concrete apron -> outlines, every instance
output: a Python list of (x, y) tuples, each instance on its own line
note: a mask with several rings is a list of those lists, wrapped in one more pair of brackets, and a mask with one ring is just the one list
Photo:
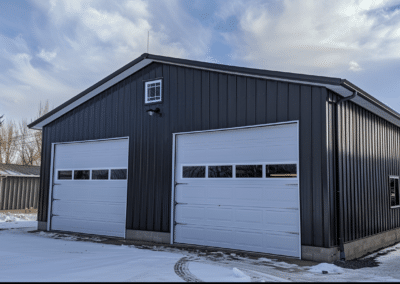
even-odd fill
[[(283, 261), (290, 264), (295, 264), (299, 266), (312, 266), (318, 264), (317, 262), (303, 260), (296, 258), (269, 254), (222, 248), (187, 244), (169, 244), (169, 233), (162, 233), (163, 237), (160, 236), (156, 237), (157, 234), (147, 234), (150, 233), (156, 233), (154, 232), (146, 232), (140, 231), (133, 234), (137, 236), (140, 235), (140, 240), (130, 238), (122, 239), (124, 238), (102, 236), (79, 233), (60, 231), (52, 231), (52, 233), (68, 236), (76, 236), (78, 241), (86, 241), (93, 242), (94, 238), (96, 243), (100, 243), (118, 245), (132, 245), (141, 248), (154, 249), (161, 250), (165, 248), (175, 249), (191, 253), (202, 253), (209, 254), (215, 252), (219, 252), (246, 258), (257, 259), (262, 257), (272, 259), (278, 261)], [(40, 231), (46, 231), (45, 226), (47, 222), (40, 222), (43, 229), (39, 229), (36, 231), (30, 231), (33, 233)], [(149, 240), (143, 240), (143, 235), (152, 236)], [(166, 235), (168, 235), (168, 242), (164, 243), (158, 240), (162, 239), (166, 240)], [(127, 234), (128, 236), (128, 229)]]
[[(303, 261), (324, 262), (331, 263), (340, 259), (340, 252), (338, 247), (327, 248), (308, 246), (302, 246), (302, 259), (276, 255), (238, 250), (203, 246), (187, 244), (170, 244), (170, 233), (155, 232), (135, 230), (126, 230), (126, 239), (105, 237), (101, 236), (99, 237), (109, 240), (113, 243), (117, 244), (148, 245), (160, 245), (167, 247), (181, 248), (187, 250), (211, 251), (215, 252), (219, 251), (227, 253), (235, 253), (239, 255), (245, 255), (248, 257), (265, 257), (298, 263)], [(345, 260), (351, 260), (365, 256), (376, 251), (400, 242), (400, 228), (392, 230), (344, 244)], [(47, 222), (38, 221), (38, 230), (43, 231), (47, 231)], [(75, 235), (85, 235), (85, 234), (66, 232), (63, 233)]]

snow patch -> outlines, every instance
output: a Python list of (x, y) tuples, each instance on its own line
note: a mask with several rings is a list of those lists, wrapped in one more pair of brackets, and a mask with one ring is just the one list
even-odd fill
[(0, 213), (0, 222), (7, 222), (26, 221), (36, 221), (37, 215), (36, 213), (32, 214), (20, 214), (4, 213)]
[(30, 214), (20, 214), (4, 213), (0, 213), (0, 229), (10, 229), (28, 227), (37, 227), (37, 223), (36, 221), (37, 215), (36, 213)]
[(307, 271), (317, 273), (323, 273), (321, 272), (326, 271), (329, 273), (344, 273), (344, 270), (341, 268), (333, 264), (326, 263), (322, 263), (315, 266), (314, 266)]
[(285, 262), (274, 262), (273, 265), (277, 267), (284, 268), (293, 268), (298, 266), (295, 264), (289, 264)]
[(265, 258), (259, 258), (258, 261), (270, 262), (274, 261), (273, 260)]
[(189, 271), (195, 276), (199, 279), (205, 282), (251, 282), (251, 278), (244, 273), (240, 270), (236, 268), (233, 269), (220, 266), (216, 266), (211, 263), (210, 264), (195, 262), (189, 262)]
[(251, 282), (251, 278), (244, 273), (240, 270), (236, 268), (233, 268), (233, 272), (234, 276), (240, 279), (240, 281), (245, 282)]
[(43, 232), (31, 234), (26, 230), (20, 229), (16, 230), (5, 230), (0, 232), (0, 248), (1, 256), (0, 260), (1, 282), (136, 282), (172, 282), (183, 281), (176, 274), (173, 268), (175, 263), (182, 257), (181, 255), (162, 252), (154, 252), (149, 250), (129, 249), (125, 246), (121, 249), (114, 245), (102, 245), (97, 243), (83, 242), (49, 238), (51, 234)]
[(54, 233), (50, 233), (42, 231), (38, 233), (40, 234), (39, 235), (46, 237), (50, 237), (49, 238), (56, 236), (56, 234)]
[(235, 268), (237, 267), (233, 268), (233, 272), (234, 276), (239, 278), (246, 277), (248, 276), (246, 275), (241, 271), (237, 268)]

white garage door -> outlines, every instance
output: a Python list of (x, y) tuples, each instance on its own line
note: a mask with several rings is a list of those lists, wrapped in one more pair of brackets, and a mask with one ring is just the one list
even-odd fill
[(264, 126), (238, 129), (180, 134), (175, 135), (175, 168), (174, 236), (174, 242), (245, 250), (297, 257), (301, 257), (298, 163), (299, 157), (298, 127), (296, 123)]
[(51, 229), (84, 233), (121, 237), (125, 237), (126, 219), (127, 185), (128, 151), (128, 139), (59, 144), (55, 144), (54, 157), (54, 166), (51, 213)]

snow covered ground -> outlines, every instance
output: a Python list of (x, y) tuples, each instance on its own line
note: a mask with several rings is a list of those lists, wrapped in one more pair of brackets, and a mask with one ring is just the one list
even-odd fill
[(253, 259), (220, 252), (190, 252), (182, 249), (159, 246), (150, 247), (107, 244), (103, 243), (101, 238), (91, 237), (80, 237), (50, 232), (35, 232), (37, 225), (35, 214), (0, 214), (0, 282), (13, 281), (87, 281), (93, 282), (116, 281), (168, 281), (181, 282), (185, 281), (250, 282), (332, 281), (400, 281), (400, 244), (380, 251), (375, 260), (379, 262), (379, 267), (369, 267), (358, 269), (350, 269), (342, 268), (332, 264), (323, 263), (311, 266), (304, 266), (279, 260), (266, 258)]
[(27, 227), (33, 227), (37, 226), (36, 217), (37, 219), (37, 214), (9, 214), (11, 213), (6, 214), (0, 213), (0, 229), (12, 228)]

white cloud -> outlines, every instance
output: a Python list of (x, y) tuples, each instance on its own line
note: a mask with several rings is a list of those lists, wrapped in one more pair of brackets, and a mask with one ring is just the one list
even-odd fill
[(57, 52), (54, 51), (54, 52), (45, 51), (43, 48), (40, 53), (36, 55), (40, 58), (48, 62), (50, 62), (57, 56)]
[(206, 29), (196, 20), (191, 18), (181, 6), (180, 1), (154, 0), (150, 1), (136, 0), (113, 1), (99, 0), (31, 0), (36, 11), (42, 18), (40, 25), (32, 23), (31, 27), (35, 36), (37, 46), (30, 45), (29, 41), (21, 36), (10, 38), (0, 34), (0, 63), (4, 69), (0, 73), (0, 99), (7, 115), (21, 116), (29, 118), (35, 116), (37, 109), (31, 107), (38, 104), (40, 100), (50, 99), (50, 105), (58, 105), (92, 85), (145, 52), (147, 48), (147, 34), (150, 30), (150, 53), (201, 60), (205, 57), (211, 38), (211, 30)]
[(349, 65), (349, 69), (350, 71), (354, 71), (356, 72), (362, 70), (362, 69), (358, 63), (354, 61), (350, 61)]
[(24, 53), (11, 54), (6, 52), (2, 55), (8, 59), (8, 71), (2, 73), (0, 77), (0, 94), (1, 108), (0, 112), (8, 118), (15, 119), (25, 118), (29, 119), (33, 118), (37, 111), (40, 101), (45, 102), (48, 98), (52, 104), (56, 103), (58, 104), (67, 99), (69, 95), (79, 92), (76, 88), (66, 85), (50, 72), (42, 69), (33, 67), (31, 63), (33, 57), (28, 54)]
[(82, 1), (58, 0), (47, 6), (47, 11), (52, 24), (51, 29), (65, 31), (59, 39), (57, 46), (61, 49), (56, 59), (51, 63), (67, 70), (77, 69), (90, 71), (90, 76), (104, 76), (127, 63), (142, 53), (147, 52), (147, 35), (150, 30), (150, 48), (149, 52), (162, 55), (198, 59), (204, 57), (211, 38), (211, 31), (204, 28), (189, 16), (180, 6), (179, 1), (147, 1), (137, 0), (114, 2), (111, 6), (109, 1)]
[[(3, 51), (11, 53), (25, 52), (29, 51), (29, 48), (26, 42), (22, 37), (21, 35), (16, 36), (18, 37), (12, 38), (8, 37), (4, 35), (0, 34), (0, 50)], [(6, 57), (4, 53), (0, 52), (0, 57)]]
[[(239, 20), (238, 30), (233, 33), (223, 33), (224, 38), (233, 48), (233, 59), (248, 65), (256, 66), (262, 68), (295, 72), (318, 73), (323, 69), (324, 74), (334, 73), (347, 69), (350, 61), (360, 63), (368, 61), (394, 59), (400, 59), (400, 14), (398, 9), (387, 9), (396, 2), (392, 1), (350, 1), (346, 0), (330, 1), (311, 0), (297, 1), (284, 0), (273, 4), (259, 1), (244, 1), (240, 0), (231, 6), (238, 9), (229, 8), (219, 13), (221, 17), (237, 16)], [(353, 64), (350, 69), (355, 71), (360, 69)], [(226, 8), (222, 5), (221, 10)], [(231, 14), (225, 12), (230, 10)]]
[[(361, 70), (371, 68), (374, 62), (400, 59), (400, 9), (388, 9), (397, 1), (329, 1), (313, 0), (291, 1), (230, 0), (217, 2), (218, 9), (203, 22), (187, 12), (180, 0), (122, 0), (118, 1), (98, 0), (31, 0), (35, 11), (41, 18), (40, 24), (36, 24), (33, 16), (31, 27), (35, 40), (35, 45), (21, 35), (10, 38), (0, 34), (0, 99), (4, 102), (28, 102), (31, 106), (48, 98), (51, 105), (57, 106), (147, 51), (147, 34), (150, 30), (150, 53), (168, 56), (215, 62), (221, 61), (210, 48), (213, 42), (223, 39), (224, 46), (229, 45), (233, 51), (229, 56), (234, 64), (276, 70), (333, 76), (347, 72), (351, 74), (362, 74)], [(211, 22), (221, 22), (229, 20), (235, 23), (237, 29), (221, 32)], [(201, 9), (208, 4), (199, 0), (194, 3)], [(22, 115), (36, 114), (36, 108), (31, 113), (28, 108)]]

